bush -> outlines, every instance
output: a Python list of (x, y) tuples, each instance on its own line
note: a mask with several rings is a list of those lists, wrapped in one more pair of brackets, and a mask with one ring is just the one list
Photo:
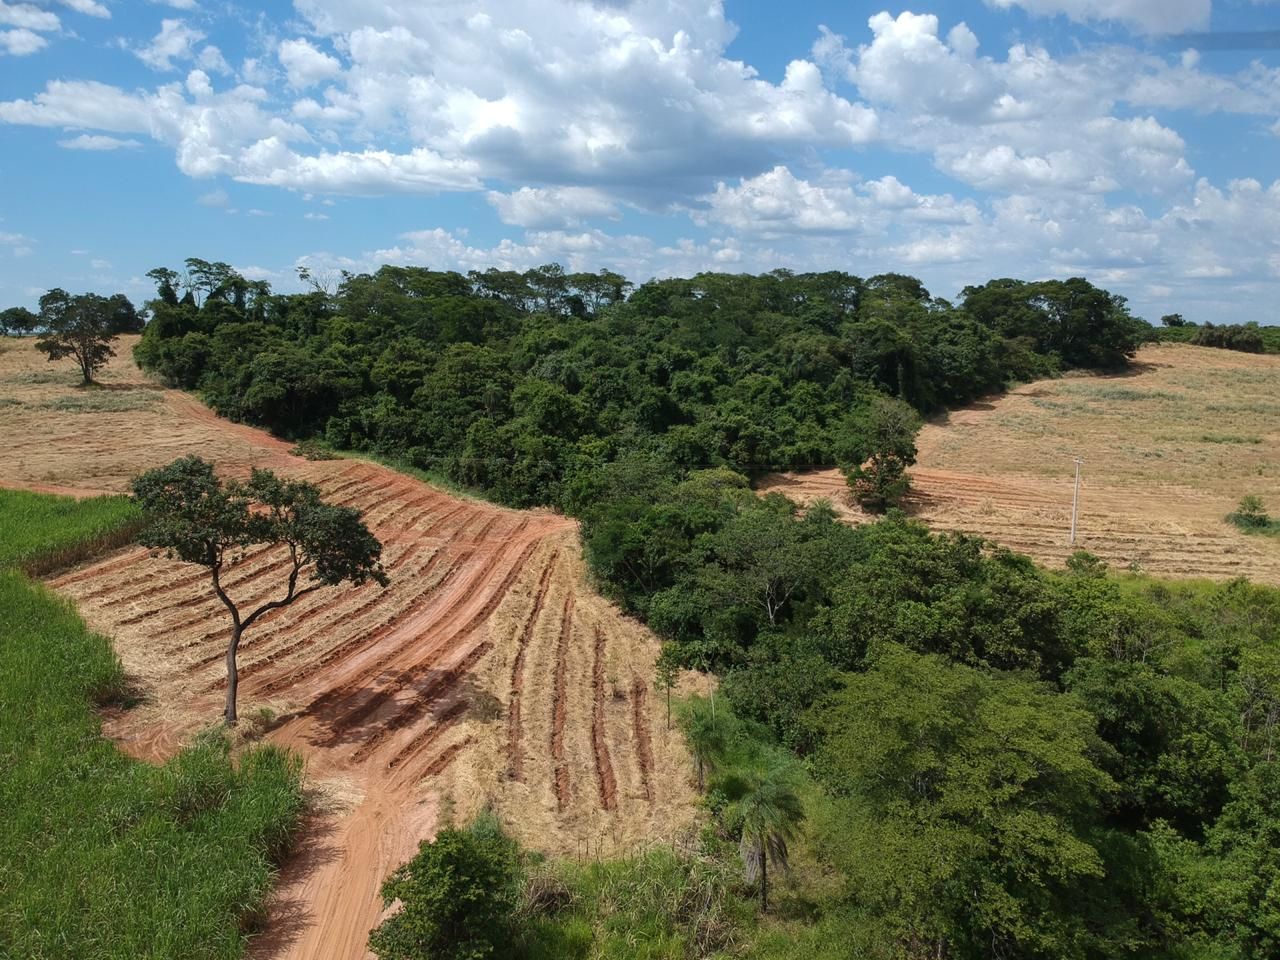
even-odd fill
[(401, 909), (384, 921), (370, 936), (369, 946), (381, 960), (477, 960), (506, 955), (513, 935), (513, 920), (521, 896), (521, 871), (517, 844), (505, 835), (494, 816), (484, 814), (467, 827), (442, 829), (433, 841), (424, 841), (416, 857), (396, 870), (382, 886), (382, 896), (387, 907), (399, 900)]
[(1247, 532), (1263, 532), (1270, 531), (1275, 525), (1267, 512), (1261, 499), (1255, 495), (1248, 495), (1243, 497), (1236, 511), (1227, 516), (1227, 520), (1239, 528)]

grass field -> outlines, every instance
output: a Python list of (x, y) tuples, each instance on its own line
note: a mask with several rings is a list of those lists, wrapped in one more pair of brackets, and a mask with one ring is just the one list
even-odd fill
[(5, 521), (0, 533), (0, 568), (17, 567), (32, 576), (41, 576), (128, 542), (137, 531), (140, 517), (136, 506), (124, 495), (78, 500), (68, 496), (53, 496), (18, 490), (0, 489), (0, 515)]
[(68, 602), (29, 580), (11, 564), (40, 554), (42, 543), (59, 550), (79, 549), (127, 527), (133, 516), (120, 499), (81, 501), (5, 493), (0, 506), (0, 780), (0, 956), (32, 960), (114, 960), (239, 957), (273, 877), (273, 861), (284, 853), (302, 807), (299, 763), (277, 747), (253, 748), (232, 759), (224, 736), (209, 733), (162, 767), (129, 759), (101, 735), (96, 707), (118, 703), (127, 696), (124, 672), (107, 639), (88, 630)]
[[(1242, 575), (1261, 583), (1280, 584), (1280, 539), (1246, 535), (1224, 519), (1245, 495), (1258, 495), (1273, 512), (1280, 512), (1280, 357), (1174, 344), (1144, 346), (1131, 369), (1119, 375), (1076, 375), (1026, 384), (935, 419), (922, 429), (907, 510), (934, 528), (976, 533), (1051, 566), (1060, 566), (1076, 547), (1095, 553), (1118, 569), (1135, 569), (1159, 575), (1223, 579)], [(868, 519), (848, 502), (848, 487), (837, 470), (770, 477), (762, 486), (805, 502), (826, 496), (852, 523)], [(1077, 543), (1070, 544), (1074, 457), (1084, 458)]]

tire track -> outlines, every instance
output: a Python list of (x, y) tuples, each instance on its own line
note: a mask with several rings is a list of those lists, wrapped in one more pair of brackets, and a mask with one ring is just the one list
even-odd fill
[(518, 643), (511, 674), (511, 691), (508, 704), (508, 775), (513, 780), (523, 783), (523, 757), (521, 742), (523, 734), (521, 712), (524, 671), (529, 645), (533, 638), (549, 587), (550, 578), (558, 558), (558, 550), (551, 555), (540, 576), (530, 614), (523, 626)]

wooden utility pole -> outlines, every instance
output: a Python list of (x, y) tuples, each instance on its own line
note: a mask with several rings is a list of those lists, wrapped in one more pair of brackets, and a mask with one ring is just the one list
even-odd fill
[(1070, 541), (1071, 545), (1074, 546), (1076, 542), (1077, 528), (1078, 508), (1081, 474), (1081, 468), (1084, 461), (1079, 456), (1074, 459), (1076, 469), (1072, 511)]

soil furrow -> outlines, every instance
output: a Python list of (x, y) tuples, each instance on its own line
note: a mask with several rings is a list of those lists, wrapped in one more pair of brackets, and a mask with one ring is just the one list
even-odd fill
[(572, 639), (574, 596), (570, 592), (566, 597), (562, 614), (561, 628), (556, 654), (552, 729), (550, 735), (550, 750), (555, 763), (554, 776), (554, 787), (557, 809), (563, 813), (571, 801), (570, 775), (565, 750), (565, 727), (567, 716), (567, 673), (569, 652)]
[(591, 737), (595, 762), (595, 768), (601, 806), (606, 811), (615, 810), (617, 803), (617, 784), (606, 739), (605, 722), (605, 663), (606, 643), (605, 634), (597, 623), (594, 629), (592, 685), (593, 700)]

